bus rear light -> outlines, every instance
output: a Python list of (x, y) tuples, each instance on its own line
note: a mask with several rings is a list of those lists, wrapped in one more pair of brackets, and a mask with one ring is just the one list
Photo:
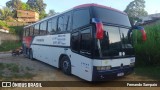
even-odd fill
[(103, 39), (104, 32), (103, 29), (103, 24), (101, 23), (96, 23), (96, 38), (99, 39)]
[(99, 71), (110, 70), (111, 68), (111, 66), (97, 66), (97, 70)]

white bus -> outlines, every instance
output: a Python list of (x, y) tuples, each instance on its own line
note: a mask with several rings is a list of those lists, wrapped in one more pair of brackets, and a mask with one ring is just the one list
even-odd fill
[(100, 5), (94, 4), (86, 4), (77, 6), (63, 13), (49, 17), (30, 25), (24, 27), (23, 43), (23, 47), (24, 53), (31, 59), (36, 59), (53, 66), (59, 68), (66, 74), (72, 74), (77, 76), (85, 80), (90, 81), (94, 81), (105, 80), (116, 77), (120, 77), (128, 74), (132, 72), (134, 68), (135, 60), (134, 50), (131, 44), (127, 33), (131, 28), (131, 26), (127, 14), (118, 10), (108, 7)]

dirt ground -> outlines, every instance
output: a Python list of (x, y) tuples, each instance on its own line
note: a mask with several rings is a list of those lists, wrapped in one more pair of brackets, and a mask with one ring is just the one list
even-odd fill
[[(83, 81), (83, 80), (77, 77), (72, 75), (70, 76), (64, 74), (58, 69), (44, 63), (36, 60), (32, 60), (28, 59), (21, 55), (21, 56), (12, 57), (10, 53), (0, 53), (0, 63), (15, 63), (19, 65), (24, 67), (28, 67), (32, 68), (31, 73), (35, 74), (35, 76), (33, 78), (29, 79), (16, 79), (14, 80), (29, 81)], [(151, 89), (155, 90), (159, 90), (159, 88), (141, 88), (133, 87), (135, 88), (127, 87), (121, 88), (117, 87), (113, 88), (114, 87), (55, 87), (51, 88), (0, 88), (0, 89), (7, 90), (11, 89), (12, 90), (44, 90), (89, 90), (87, 89), (96, 90), (127, 90), (125, 89), (132, 90), (151, 90)], [(134, 73), (133, 74), (126, 76), (120, 79), (114, 80), (117, 81), (153, 81), (153, 80), (146, 77), (138, 76)], [(104, 83), (102, 84), (108, 84), (108, 82)], [(113, 82), (109, 83), (112, 84), (112, 83)]]

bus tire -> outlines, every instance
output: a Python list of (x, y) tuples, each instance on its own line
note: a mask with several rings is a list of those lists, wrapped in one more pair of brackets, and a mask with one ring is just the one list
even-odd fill
[(30, 49), (29, 52), (29, 59), (34, 60), (33, 55), (32, 49)]
[(63, 56), (61, 60), (61, 68), (64, 73), (68, 75), (72, 74), (71, 73), (71, 64), (70, 60), (67, 56)]

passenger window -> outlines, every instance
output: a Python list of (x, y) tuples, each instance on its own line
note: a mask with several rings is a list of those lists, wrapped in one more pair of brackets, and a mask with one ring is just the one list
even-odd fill
[(24, 29), (23, 32), (23, 36), (26, 36), (26, 29)]
[(78, 10), (74, 12), (73, 17), (73, 29), (75, 29), (86, 25), (90, 23), (90, 17), (89, 10), (87, 9), (81, 9), (83, 10)]
[(34, 35), (39, 35), (39, 24), (36, 24), (34, 28)]
[(33, 36), (34, 34), (34, 29), (31, 25), (30, 30), (30, 36)]
[(57, 18), (52, 18), (52, 19), (48, 21), (48, 33), (52, 34), (56, 32), (57, 28)]
[(76, 33), (72, 33), (71, 38), (71, 47), (73, 51), (75, 51), (79, 52), (79, 32), (74, 32)]
[(71, 29), (71, 12), (70, 12), (66, 14), (65, 13), (64, 20), (64, 30), (66, 31), (70, 31)]
[(91, 54), (91, 45), (92, 47), (91, 42), (91, 30), (89, 29), (85, 29), (87, 30), (83, 30), (81, 31), (81, 35), (80, 48), (80, 53), (81, 53), (89, 55)]
[(58, 23), (58, 32), (64, 31), (64, 17), (62, 15), (60, 18), (59, 16)]
[(46, 33), (47, 26), (47, 22), (45, 21), (41, 23), (40, 26), (40, 35), (45, 35)]
[(26, 36), (30, 36), (30, 29), (28, 27), (26, 30)]

